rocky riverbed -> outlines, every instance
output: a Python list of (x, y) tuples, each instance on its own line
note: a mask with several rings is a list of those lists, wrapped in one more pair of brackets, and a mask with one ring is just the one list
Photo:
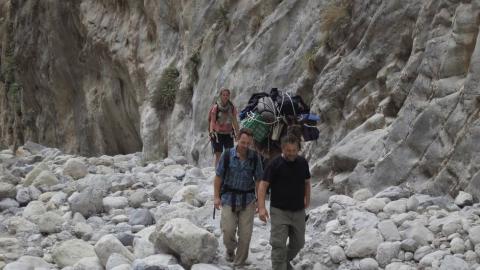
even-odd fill
[[(233, 269), (225, 260), (220, 228), (218, 210), (213, 220), (212, 186), (213, 168), (199, 168), (188, 164), (184, 157), (177, 156), (144, 164), (140, 154), (92, 157), (88, 158), (65, 154), (58, 150), (28, 143), (14, 153), (8, 149), (0, 152), (0, 270), (42, 270), (47, 269), (80, 270), (104, 269), (111, 270), (192, 269), (196, 270)], [(294, 269), (355, 269), (366, 270), (373, 269), (398, 270), (421, 269), (480, 269), (480, 207), (468, 192), (462, 192), (454, 199), (448, 196), (436, 197), (424, 194), (414, 194), (407, 187), (393, 186), (373, 195), (368, 189), (360, 189), (350, 196), (337, 194), (330, 196), (316, 192), (312, 193), (315, 204), (308, 210), (310, 217), (307, 223), (306, 246), (293, 261)], [(270, 269), (269, 224), (264, 224), (256, 218), (250, 252), (248, 269)]]

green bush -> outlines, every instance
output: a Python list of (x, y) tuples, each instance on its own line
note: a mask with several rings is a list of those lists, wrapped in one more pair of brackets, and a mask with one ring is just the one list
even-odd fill
[(179, 88), (179, 71), (174, 67), (167, 67), (163, 72), (160, 79), (158, 87), (154, 93), (153, 100), (155, 106), (157, 110), (161, 110), (170, 109), (174, 107), (176, 95)]

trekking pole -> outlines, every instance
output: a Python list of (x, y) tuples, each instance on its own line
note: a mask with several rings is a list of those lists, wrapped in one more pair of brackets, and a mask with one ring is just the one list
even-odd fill
[(215, 219), (215, 215), (216, 211), (215, 205), (213, 208), (213, 221)]

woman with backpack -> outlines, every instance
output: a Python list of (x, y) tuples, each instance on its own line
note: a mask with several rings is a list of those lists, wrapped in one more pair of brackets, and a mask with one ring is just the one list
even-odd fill
[(230, 89), (225, 88), (220, 91), (219, 97), (210, 109), (208, 118), (209, 124), (209, 134), (215, 156), (215, 167), (217, 166), (221, 153), (226, 149), (232, 148), (234, 144), (234, 139), (239, 130), (239, 127), (237, 119), (237, 111), (230, 99)]

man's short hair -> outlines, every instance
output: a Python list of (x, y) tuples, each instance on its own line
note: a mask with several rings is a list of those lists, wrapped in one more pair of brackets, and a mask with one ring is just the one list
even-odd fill
[(287, 144), (294, 144), (298, 146), (300, 150), (300, 141), (298, 137), (292, 134), (287, 134), (286, 136), (282, 137), (281, 141), (281, 145), (282, 147), (286, 145)]
[(238, 134), (239, 138), (240, 138), (242, 134), (245, 134), (250, 137), (253, 137), (253, 133), (251, 129), (247, 128), (241, 128), (239, 131), (239, 136)]

